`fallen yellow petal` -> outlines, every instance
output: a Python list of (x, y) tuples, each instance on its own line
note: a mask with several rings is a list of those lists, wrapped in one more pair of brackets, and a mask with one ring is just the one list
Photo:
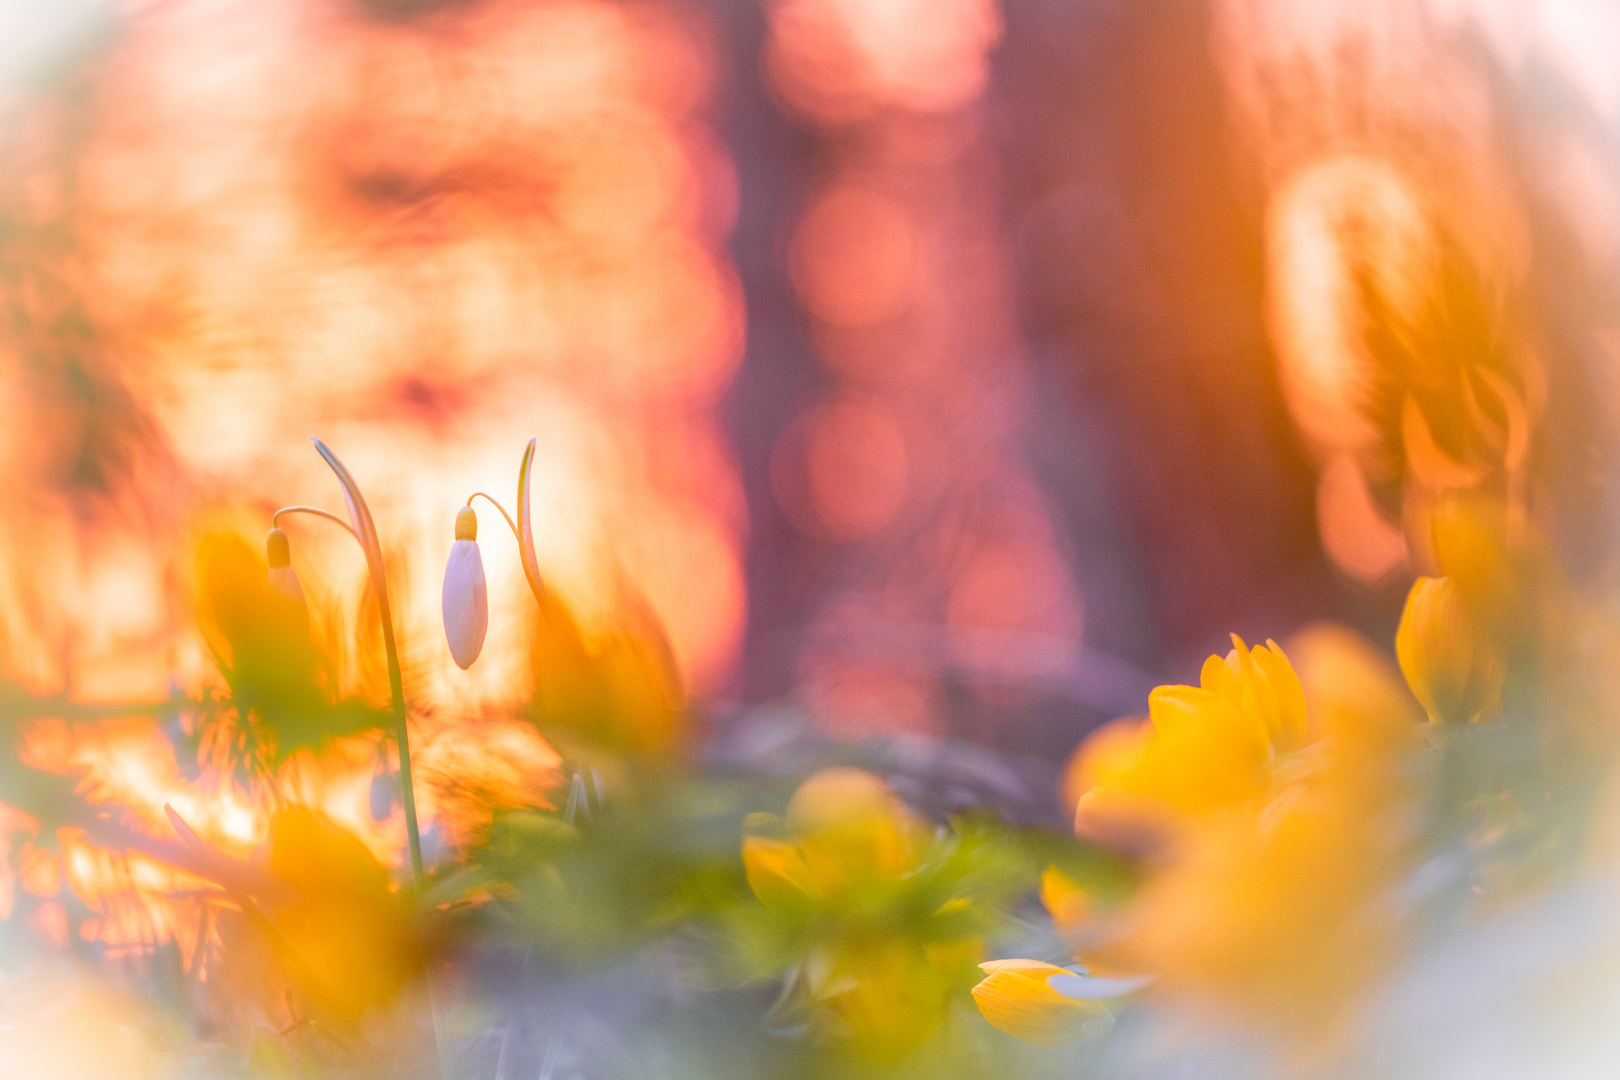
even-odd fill
[(1050, 977), (1071, 975), (1068, 970), (1043, 962), (1021, 959), (987, 961), (979, 965), (988, 976), (972, 989), (974, 999), (985, 1019), (999, 1029), (1026, 1041), (1044, 1045), (1059, 1045), (1079, 1038), (1088, 1023), (1106, 1014), (1106, 1010), (1095, 1001), (1066, 997), (1048, 984)]

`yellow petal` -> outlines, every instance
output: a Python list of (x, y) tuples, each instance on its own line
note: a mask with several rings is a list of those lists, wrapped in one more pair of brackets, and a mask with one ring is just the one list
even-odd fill
[(391, 1001), (408, 980), (419, 958), (403, 901), (389, 890), (387, 871), (362, 842), (322, 813), (294, 805), (279, 812), (271, 822), (268, 870), (286, 890), (286, 898), (272, 912), (273, 922), (297, 955), (298, 967), (289, 974), (344, 1022), (355, 1023), (368, 1008)]
[(1298, 633), (1291, 642), (1302, 687), (1320, 734), (1329, 738), (1346, 739), (1365, 738), (1364, 731), (1402, 728), (1423, 719), (1399, 672), (1373, 644), (1347, 628), (1332, 624), (1315, 624)]
[(1238, 687), (1228, 662), (1228, 658), (1213, 653), (1205, 661), (1200, 674), (1200, 687), (1206, 690), (1226, 698), (1236, 704), (1238, 700)]
[(1010, 959), (979, 964), (988, 976), (973, 988), (972, 995), (984, 1018), (998, 1029), (1030, 1042), (1055, 1046), (1081, 1037), (1087, 1023), (1106, 1015), (1106, 1010), (1094, 1001), (1065, 997), (1049, 985), (1048, 978), (1072, 974), (1065, 969), (1034, 960)]
[(1074, 785), (1082, 795), (1097, 788), (1117, 788), (1137, 769), (1154, 732), (1152, 726), (1143, 719), (1134, 717), (1113, 721), (1096, 729), (1086, 739), (1073, 759)]
[(793, 902), (809, 894), (812, 888), (809, 871), (796, 845), (763, 837), (744, 837), (742, 854), (746, 876), (752, 890), (762, 903), (772, 906)]
[(1092, 732), (1076, 752), (1065, 786), (1066, 790), (1080, 792), (1075, 805), (1075, 830), (1080, 835), (1129, 847), (1155, 842), (1168, 825), (1172, 810), (1157, 793), (1155, 772), (1144, 765), (1155, 735), (1153, 727), (1145, 718), (1124, 718), (1105, 725)]
[(1060, 932), (1078, 927), (1089, 916), (1092, 906), (1090, 895), (1084, 887), (1054, 867), (1048, 867), (1042, 874), (1040, 888), (1041, 899)]
[(1149, 835), (1175, 823), (1178, 816), (1194, 816), (1259, 800), (1266, 792), (1271, 751), (1263, 721), (1214, 691), (1188, 686), (1160, 686), (1150, 694), (1150, 723), (1120, 722), (1098, 730), (1082, 750), (1079, 772), (1095, 784), (1082, 798), (1076, 814), (1076, 829), (1086, 834), (1128, 836), (1141, 827)]
[(1264, 729), (1258, 719), (1243, 713), (1221, 696), (1194, 687), (1160, 686), (1150, 694), (1150, 717), (1156, 735), (1143, 756), (1144, 787), (1177, 809), (1195, 813), (1253, 800), (1265, 793), (1270, 749)]
[(1263, 681), (1267, 688), (1268, 700), (1267, 722), (1273, 747), (1279, 753), (1288, 753), (1302, 746), (1305, 740), (1307, 724), (1306, 700), (1301, 682), (1287, 656), (1276, 642), (1268, 639), (1267, 644), (1254, 649), (1251, 654), (1257, 681)]

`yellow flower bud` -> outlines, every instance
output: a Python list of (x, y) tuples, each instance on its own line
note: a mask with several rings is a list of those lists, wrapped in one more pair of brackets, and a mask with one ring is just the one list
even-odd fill
[(881, 778), (857, 768), (837, 767), (822, 770), (804, 781), (787, 806), (786, 824), (795, 839), (815, 895), (823, 897), (849, 895), (875, 883), (898, 879), (913, 863), (925, 833), (922, 825)]
[(1503, 676), (1501, 660), (1465, 605), (1457, 585), (1448, 578), (1418, 577), (1409, 594), (1396, 636), (1396, 651), (1399, 664), (1414, 694), (1434, 721), (1472, 722), (1499, 692)]

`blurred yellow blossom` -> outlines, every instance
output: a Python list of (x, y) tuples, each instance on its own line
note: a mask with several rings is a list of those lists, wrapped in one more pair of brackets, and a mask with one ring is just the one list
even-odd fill
[(271, 823), (268, 870), (282, 890), (268, 914), (295, 954), (293, 976), (322, 1009), (351, 1025), (369, 1009), (392, 1001), (420, 962), (405, 900), (390, 889), (386, 870), (359, 839), (316, 810), (292, 805), (280, 811)]
[(1090, 893), (1078, 882), (1055, 867), (1049, 867), (1042, 873), (1040, 889), (1042, 903), (1050, 914), (1059, 933), (1067, 936), (1086, 922), (1093, 912), (1094, 906)]
[[(1300, 672), (1273, 641), (1251, 651), (1238, 637), (1227, 657), (1213, 656), (1204, 665), (1200, 687), (1162, 686), (1151, 693), (1149, 721), (1119, 721), (1094, 733), (1077, 757), (1075, 773), (1086, 791), (1077, 810), (1076, 829), (1109, 839), (1133, 838), (1128, 826), (1150, 823), (1161, 841), (1144, 887), (1101, 933), (1084, 888), (1055, 868), (1043, 875), (1040, 893), (1060, 934), (1111, 969), (1154, 972), (1170, 991), (1232, 1016), (1318, 1032), (1387, 960), (1398, 929), (1382, 897), (1405, 870), (1412, 820), (1399, 758), (1419, 717), (1387, 660), (1350, 631), (1321, 626), (1296, 638)], [(1048, 1043), (1071, 1040), (1100, 1008), (1093, 999), (1135, 989), (1144, 979), (1097, 979), (1030, 959), (982, 964), (988, 976), (973, 993), (987, 1021), (1028, 1041)]]
[(796, 792), (787, 806), (786, 826), (796, 840), (811, 886), (823, 898), (848, 897), (861, 890), (884, 887), (910, 869), (927, 836), (925, 828), (879, 777), (854, 768), (832, 768), (813, 775)]
[(667, 761), (683, 753), (688, 735), (682, 688), (666, 637), (642, 600), (628, 591), (612, 625), (589, 634), (567, 602), (548, 589), (537, 596), (539, 607), (530, 645), (533, 691), (530, 714), (547, 738), (568, 756), (583, 756), (603, 765), (602, 754), (646, 761)]
[(873, 774), (853, 768), (830, 768), (811, 776), (793, 795), (782, 818), (754, 814), (741, 851), (748, 882), (797, 960), (793, 977), (805, 993), (814, 1019), (865, 1058), (890, 1059), (908, 1052), (937, 1029), (944, 1019), (951, 996), (971, 983), (970, 973), (983, 954), (983, 916), (952, 876), (950, 835), (936, 833)]
[(1098, 951), (1104, 960), (1129, 970), (1154, 971), (1170, 989), (1233, 1019), (1322, 1034), (1392, 954), (1399, 928), (1387, 894), (1408, 870), (1415, 816), (1401, 753), (1413, 745), (1416, 712), (1387, 661), (1351, 631), (1323, 626), (1300, 635), (1293, 648), (1301, 658), (1299, 686), (1321, 736), (1316, 743), (1272, 765), (1269, 798), (1260, 814), (1213, 816), (1187, 823), (1173, 852), (1132, 901), (1114, 938)]

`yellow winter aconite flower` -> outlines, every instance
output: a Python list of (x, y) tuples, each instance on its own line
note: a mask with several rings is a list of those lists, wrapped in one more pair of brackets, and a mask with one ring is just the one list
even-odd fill
[[(1129, 846), (1173, 840), (1172, 849), (1186, 847), (1227, 828), (1251, 835), (1273, 789), (1273, 762), (1302, 748), (1307, 734), (1305, 691), (1285, 653), (1275, 642), (1253, 649), (1233, 634), (1233, 649), (1224, 657), (1214, 654), (1203, 667), (1199, 686), (1165, 685), (1151, 691), (1148, 720), (1120, 720), (1093, 733), (1076, 758), (1077, 786), (1084, 791), (1076, 810), (1076, 829), (1080, 833)], [(1061, 1042), (1076, 1037), (1085, 1021), (1102, 1012), (1092, 999), (1127, 992), (1142, 984), (1142, 979), (1094, 979), (1032, 960), (1006, 960), (980, 966), (991, 975), (973, 990), (981, 1011), (993, 1025), (1033, 1042)], [(1041, 895), (1060, 933), (1076, 942), (1090, 913), (1089, 899), (1078, 885), (1053, 868), (1042, 877)], [(1126, 953), (1126, 970), (1154, 970), (1153, 965), (1142, 965)]]
[(798, 845), (760, 836), (746, 836), (743, 841), (742, 856), (748, 884), (760, 901), (771, 908), (798, 902), (816, 889)]
[(910, 867), (924, 835), (921, 825), (877, 776), (852, 768), (831, 768), (815, 774), (798, 789), (789, 804), (784, 824), (791, 841), (755, 835), (744, 837), (743, 861), (750, 887), (767, 907), (808, 900), (820, 904), (837, 904), (857, 899), (860, 893), (887, 888)]
[(1304, 694), (1285, 653), (1274, 643), (1251, 650), (1234, 634), (1234, 649), (1224, 658), (1212, 655), (1204, 665), (1200, 687), (1170, 685), (1157, 687), (1150, 695), (1148, 722), (1120, 721), (1102, 728), (1087, 741), (1078, 758), (1079, 783), (1086, 792), (1077, 808), (1076, 826), (1083, 833), (1119, 837), (1144, 830), (1157, 831), (1214, 812), (1255, 804), (1269, 791), (1271, 759), (1301, 747), (1306, 733)]
[(984, 1018), (998, 1029), (1030, 1042), (1046, 1045), (1055, 1045), (1072, 1041), (1080, 1036), (1088, 1023), (1107, 1015), (1106, 1010), (1095, 1000), (1067, 996), (1053, 987), (1051, 979), (1071, 976), (1073, 971), (1035, 960), (1010, 959), (986, 962), (979, 965), (988, 976), (972, 989), (972, 995)]
[[(1153, 972), (1167, 988), (1219, 1011), (1257, 1017), (1296, 1030), (1313, 1029), (1348, 1006), (1387, 961), (1397, 929), (1376, 904), (1403, 870), (1410, 820), (1399, 755), (1420, 716), (1391, 665), (1352, 632), (1322, 626), (1295, 639), (1299, 670), (1273, 641), (1252, 650), (1234, 636), (1232, 652), (1206, 661), (1199, 686), (1161, 686), (1150, 694), (1148, 719), (1119, 721), (1094, 732), (1077, 755), (1066, 788), (1080, 791), (1076, 830), (1111, 843), (1151, 839), (1147, 879), (1128, 904), (1104, 917), (1091, 910), (1080, 886), (1053, 869), (1042, 880), (1042, 897), (1061, 935), (1111, 971)], [(974, 994), (990, 1023), (1032, 1041), (1061, 1041), (1077, 1033), (1089, 1000), (1129, 992), (1144, 981), (1073, 974), (1031, 961), (1008, 962), (993, 972)]]
[(1401, 764), (1419, 718), (1393, 667), (1370, 645), (1346, 629), (1323, 627), (1304, 632), (1293, 644), (1318, 741), (1271, 766), (1270, 791), (1256, 815), (1208, 815), (1185, 823), (1171, 857), (1160, 861), (1120, 918), (1118, 931), (1095, 951), (1101, 961), (1124, 970), (1155, 972), (1168, 989), (1221, 1015), (1301, 1033), (1324, 1031), (1347, 1012), (1393, 956), (1400, 928), (1387, 899), (1394, 883), (1407, 873), (1412, 826), (1411, 777)]
[(926, 834), (922, 824), (879, 777), (855, 768), (831, 768), (815, 774), (801, 786), (787, 805), (786, 826), (794, 834), (813, 887), (824, 896), (848, 893), (895, 879), (911, 867)]
[(1268, 740), (1276, 753), (1285, 755), (1303, 745), (1306, 735), (1306, 701), (1300, 681), (1283, 650), (1273, 641), (1250, 649), (1240, 637), (1232, 634), (1233, 648), (1224, 659), (1213, 655), (1206, 660), (1200, 676), (1201, 687), (1225, 698), (1245, 714), (1264, 723)]
[(627, 588), (624, 608), (610, 626), (589, 632), (559, 594), (549, 590), (540, 594), (529, 647), (533, 685), (530, 714), (548, 740), (571, 754), (600, 760), (604, 754), (648, 762), (678, 759), (687, 741), (687, 719), (677, 669), (667, 641), (643, 602)]
[(199, 620), (204, 637), (230, 689), (237, 730), (248, 733), (263, 761), (278, 761), (302, 747), (321, 746), (327, 739), (350, 734), (376, 723), (376, 715), (359, 704), (334, 700), (332, 671), (312, 632), (308, 611), (287, 557), (284, 533), (278, 541), (272, 533), (266, 552), (281, 566), (270, 566), (244, 538), (224, 532), (202, 536), (197, 548), (196, 581)]
[(1500, 690), (1503, 674), (1502, 662), (1469, 610), (1456, 583), (1447, 578), (1420, 577), (1411, 588), (1396, 636), (1397, 657), (1406, 680), (1432, 720), (1461, 723), (1475, 721)]
[(952, 995), (968, 988), (974, 964), (983, 956), (984, 917), (956, 880), (941, 878), (953, 841), (918, 818), (878, 776), (854, 768), (831, 768), (809, 777), (793, 796), (781, 820), (765, 814), (752, 816), (741, 852), (748, 882), (769, 916), (767, 926), (795, 969), (788, 988), (797, 991), (808, 1018), (862, 1058), (888, 1060), (908, 1052), (940, 1027)]

